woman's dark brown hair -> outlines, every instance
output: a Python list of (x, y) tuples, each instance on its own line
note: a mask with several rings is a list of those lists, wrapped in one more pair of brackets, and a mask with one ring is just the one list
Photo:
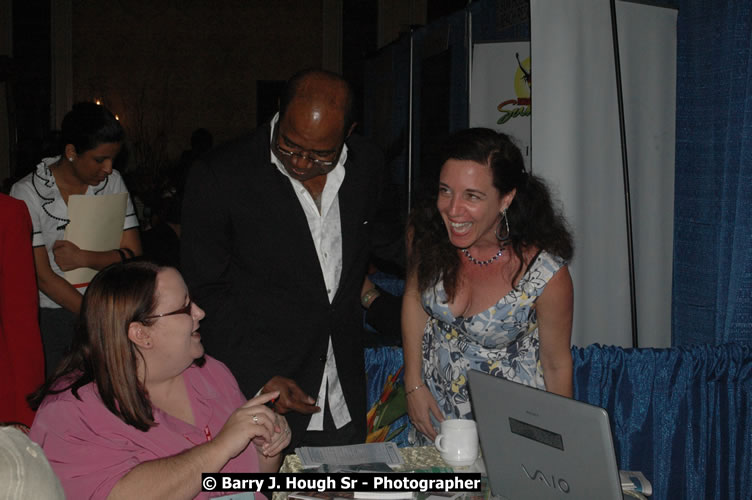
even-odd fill
[[(572, 258), (573, 250), (572, 238), (562, 215), (554, 205), (549, 191), (542, 179), (527, 172), (519, 149), (507, 135), (487, 128), (469, 128), (453, 134), (446, 143), (441, 158), (442, 166), (448, 159), (467, 160), (489, 166), (492, 173), (494, 186), (502, 197), (516, 188), (516, 195), (507, 210), (510, 231), (507, 243), (517, 257), (520, 263), (513, 279), (515, 285), (522, 272), (524, 263), (523, 250), (532, 246), (568, 260)], [(457, 249), (451, 244), (441, 216), (436, 207), (435, 195), (412, 211), (408, 225), (410, 244), (408, 267), (411, 272), (417, 272), (418, 288), (422, 292), (433, 286), (441, 279), (449, 299), (453, 299), (457, 289), (460, 263)]]
[[(77, 329), (73, 341), (71, 350), (63, 360), (54, 374), (34, 393), (29, 396), (29, 402), (35, 410), (47, 395), (61, 393), (70, 389), (75, 397), (79, 398), (78, 389), (94, 381), (104, 405), (120, 419), (139, 430), (146, 431), (154, 424), (152, 409), (146, 390), (138, 378), (138, 358), (141, 354), (128, 337), (128, 326), (134, 321), (149, 326), (156, 320), (147, 318), (153, 314), (156, 306), (156, 287), (157, 275), (162, 268), (152, 263), (144, 261), (129, 261), (108, 266), (97, 274), (88, 287), (84, 296)], [(199, 366), (203, 364), (204, 358), (195, 361)]]

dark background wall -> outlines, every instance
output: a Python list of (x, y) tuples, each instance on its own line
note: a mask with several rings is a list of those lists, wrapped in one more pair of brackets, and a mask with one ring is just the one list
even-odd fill
[[(363, 61), (381, 46), (389, 43), (414, 24), (424, 24), (466, 6), (467, 0), (342, 0), (340, 8), (337, 0), (219, 0), (213, 3), (200, 0), (0, 0), (12, 16), (12, 49), (1, 65), (10, 85), (7, 115), (12, 115), (10, 149), (0, 153), (9, 158), (9, 174), (16, 179), (29, 171), (43, 155), (55, 152), (54, 136), (49, 133), (59, 126), (62, 108), (54, 92), (66, 75), (56, 74), (61, 54), (67, 53), (70, 101), (99, 100), (117, 114), (126, 129), (129, 143), (127, 168), (157, 169), (178, 159), (182, 151), (188, 148), (191, 131), (202, 126), (212, 133), (216, 144), (253, 129), (276, 108), (275, 97), (283, 81), (296, 71), (307, 66), (321, 66), (339, 59), (339, 69), (360, 91), (363, 87)], [(67, 38), (69, 47), (61, 47), (60, 40)]]
[(256, 103), (256, 81), (283, 80), (299, 68), (322, 64), (322, 15), (320, 2), (289, 0), (262, 1), (230, 0), (211, 2), (185, 0), (168, 2), (105, 0), (78, 0), (73, 3), (73, 101), (100, 99), (118, 115), (134, 141), (151, 141), (155, 147), (162, 145), (167, 158), (176, 158), (187, 146), (191, 131), (200, 126), (211, 131), (217, 141), (223, 141), (254, 128), (257, 122)]

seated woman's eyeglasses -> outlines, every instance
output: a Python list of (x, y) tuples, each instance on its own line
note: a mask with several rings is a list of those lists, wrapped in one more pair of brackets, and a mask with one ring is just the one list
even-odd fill
[(182, 314), (186, 314), (191, 315), (192, 301), (189, 300), (188, 304), (181, 308), (170, 312), (149, 316), (143, 319), (150, 319), (161, 318), (167, 316)]

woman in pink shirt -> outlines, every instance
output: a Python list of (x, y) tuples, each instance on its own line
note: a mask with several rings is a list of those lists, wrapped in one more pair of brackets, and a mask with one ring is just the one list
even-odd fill
[(84, 296), (78, 330), (71, 350), (53, 377), (35, 394), (35, 403), (41, 402), (29, 436), (42, 447), (69, 498), (170, 498), (174, 499), (211, 498), (222, 493), (201, 493), (201, 472), (277, 472), (281, 459), (280, 452), (291, 442), (287, 420), (264, 405), (279, 395), (275, 391), (246, 400), (225, 364), (205, 355), (198, 329), (205, 312), (190, 300), (184, 280), (174, 268), (161, 268), (147, 262), (131, 262), (107, 267), (94, 278)]

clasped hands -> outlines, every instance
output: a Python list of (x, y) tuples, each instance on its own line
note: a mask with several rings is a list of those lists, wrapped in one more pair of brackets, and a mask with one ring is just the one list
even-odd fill
[[(293, 411), (310, 414), (320, 411), (313, 398), (308, 395), (290, 378), (275, 376), (266, 383), (259, 395), (251, 399), (232, 414), (215, 441), (222, 441), (229, 449), (233, 457), (242, 452), (249, 440), (253, 442), (259, 452), (265, 456), (271, 457), (276, 455), (289, 445), (291, 438), (290, 428), (283, 414)], [(267, 405), (272, 401), (274, 410)]]
[(266, 406), (267, 403), (280, 395), (275, 391), (257, 396), (249, 400), (243, 405), (233, 412), (214, 441), (228, 447), (227, 448), (233, 458), (242, 452), (250, 441), (253, 442), (259, 453), (267, 457), (272, 457), (278, 454), (290, 443), (291, 435), (290, 429), (285, 418)]

